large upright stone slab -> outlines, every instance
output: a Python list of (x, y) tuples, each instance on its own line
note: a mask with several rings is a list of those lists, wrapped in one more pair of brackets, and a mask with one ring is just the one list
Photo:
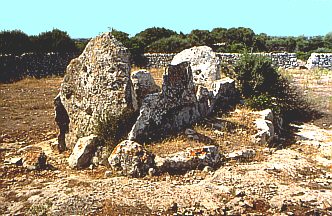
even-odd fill
[[(65, 139), (67, 148), (73, 148), (78, 139), (93, 134), (98, 134), (98, 129), (99, 125), (107, 123), (107, 119), (110, 119), (115, 116), (121, 116), (124, 112), (128, 113), (137, 109), (137, 103), (133, 93), (130, 77), (130, 55), (128, 50), (109, 33), (104, 33), (90, 41), (81, 55), (77, 58), (72, 60), (68, 66), (66, 72), (63, 82), (61, 86), (60, 93), (56, 99), (56, 105), (65, 107), (63, 109), (57, 109), (63, 112), (56, 115), (67, 115), (69, 119), (62, 118), (58, 117), (58, 120), (64, 119), (64, 125), (69, 123), (68, 127), (63, 127), (68, 130), (60, 129), (60, 133), (66, 133)], [(63, 125), (60, 121), (57, 125)]]
[(183, 62), (190, 62), (191, 67), (193, 74), (193, 79), (196, 84), (200, 84), (204, 85), (207, 83), (220, 79), (220, 74), (221, 70), (220, 65), (220, 61), (216, 54), (210, 47), (206, 46), (197, 46), (199, 47), (194, 47), (184, 50), (176, 55), (173, 59), (171, 63), (172, 65), (176, 65)]
[(196, 122), (201, 117), (198, 109), (198, 105), (195, 93), (195, 86), (193, 82), (192, 73), (190, 65), (188, 62), (184, 62), (177, 65), (169, 65), (166, 70), (163, 76), (162, 92), (148, 95), (144, 100), (140, 109), (140, 114), (129, 135), (128, 139), (137, 141), (142, 143), (148, 140), (147, 139), (159, 137), (167, 134), (173, 131), (178, 131), (187, 125)]

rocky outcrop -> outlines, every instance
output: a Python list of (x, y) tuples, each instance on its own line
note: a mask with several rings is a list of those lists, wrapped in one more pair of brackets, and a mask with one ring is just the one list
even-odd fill
[(68, 160), (69, 166), (72, 168), (84, 168), (88, 166), (89, 165), (94, 154), (97, 143), (97, 136), (95, 135), (91, 135), (89, 136), (80, 138), (77, 142)]
[(173, 59), (171, 63), (172, 65), (176, 65), (183, 62), (190, 62), (191, 69), (193, 74), (193, 79), (196, 84), (201, 84), (205, 85), (207, 83), (220, 79), (220, 63), (219, 59), (210, 47), (206, 46), (200, 46), (198, 47), (193, 47), (189, 49), (184, 50), (176, 55)]
[(166, 157), (160, 157), (156, 156), (155, 160), (156, 164), (156, 167), (159, 172), (170, 172), (168, 173), (184, 172), (195, 169), (202, 169), (207, 166), (212, 167), (216, 167), (221, 162), (222, 156), (220, 154), (217, 146), (205, 146), (201, 148), (189, 148), (185, 151), (180, 152), (170, 155)]
[[(102, 125), (109, 124), (108, 120), (116, 116), (120, 116), (125, 112), (132, 112), (137, 109), (137, 103), (134, 96), (130, 76), (130, 58), (129, 51), (109, 33), (105, 33), (89, 41), (83, 53), (77, 58), (72, 60), (68, 66), (66, 72), (60, 91), (59, 97), (55, 100), (58, 106), (63, 106), (68, 115), (69, 119), (59, 117), (58, 119), (64, 119), (65, 122), (58, 121), (58, 125), (64, 125), (69, 121), (68, 131), (60, 129), (60, 133), (65, 133), (66, 146), (72, 149), (78, 139), (93, 134), (98, 134), (98, 128)], [(55, 114), (61, 116), (64, 112)], [(63, 138), (63, 134), (60, 134), (60, 138)], [(62, 142), (59, 138), (59, 143)]]
[(154, 162), (154, 155), (145, 150), (143, 146), (133, 141), (125, 140), (116, 146), (108, 159), (108, 161), (113, 171), (123, 175), (127, 175), (133, 177), (140, 177), (144, 176), (148, 173), (149, 169), (155, 167)]
[(157, 85), (156, 84), (150, 72), (142, 69), (134, 72), (131, 74), (131, 78), (133, 86), (134, 91), (136, 95), (139, 108), (141, 106), (142, 102), (146, 95), (158, 92), (160, 91), (160, 87)]

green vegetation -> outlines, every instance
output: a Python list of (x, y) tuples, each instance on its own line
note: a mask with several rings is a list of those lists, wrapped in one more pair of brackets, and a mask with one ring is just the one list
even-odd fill
[[(134, 63), (138, 66), (144, 64), (144, 59), (141, 54), (148, 52), (175, 53), (193, 46), (208, 45), (218, 52), (243, 52), (246, 50), (253, 52), (296, 52), (301, 60), (306, 60), (312, 52), (332, 52), (332, 31), (324, 36), (316, 36), (308, 37), (304, 36), (292, 37), (285, 37), (269, 36), (263, 33), (257, 35), (252, 29), (243, 27), (233, 28), (215, 28), (211, 31), (207, 30), (192, 30), (189, 34), (179, 33), (169, 29), (156, 27), (146, 29), (131, 37), (127, 33), (111, 28), (109, 28), (113, 35), (127, 47), (131, 52)], [(24, 32), (17, 30), (0, 32), (0, 54), (20, 54), (28, 52), (82, 52), (88, 40), (76, 39), (78, 40), (71, 39), (66, 32), (54, 28), (52, 31), (43, 32), (37, 36), (27, 36)]]
[(235, 65), (233, 74), (231, 74), (237, 81), (238, 88), (241, 94), (244, 99), (245, 105), (255, 110), (267, 109), (268, 108), (272, 109), (275, 114), (282, 116), (289, 121), (310, 118), (315, 114), (314, 110), (311, 105), (295, 87), (273, 67), (269, 58), (259, 55), (253, 55), (245, 53)]
[(86, 42), (72, 40), (67, 33), (58, 29), (54, 29), (51, 31), (44, 32), (36, 36), (29, 36), (23, 32), (19, 30), (7, 31), (0, 31), (0, 54), (12, 54), (19, 55), (23, 53), (33, 52), (36, 53), (41, 53), (56, 52), (60, 53), (77, 52), (82, 50), (85, 46)]

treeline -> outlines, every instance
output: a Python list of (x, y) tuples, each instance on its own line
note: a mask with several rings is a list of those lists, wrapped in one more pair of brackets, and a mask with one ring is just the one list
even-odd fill
[(75, 40), (71, 39), (67, 33), (58, 29), (53, 29), (52, 31), (48, 31), (41, 33), (38, 35), (29, 36), (23, 32), (19, 30), (7, 31), (0, 31), (0, 54), (11, 54), (20, 55), (20, 54), (33, 52), (34, 53), (47, 53), (51, 52), (62, 53), (66, 53), (79, 52), (83, 50), (86, 44), (86, 41)]
[[(131, 37), (127, 33), (111, 28), (110, 29), (114, 36), (124, 44), (131, 52), (135, 62), (140, 61), (141, 53), (150, 52), (175, 53), (193, 46), (208, 45), (218, 52), (241, 52), (245, 51), (252, 52), (293, 52), (297, 53), (300, 59), (306, 59), (313, 52), (332, 52), (332, 31), (324, 36), (314, 36), (308, 37), (304, 36), (292, 37), (285, 37), (269, 36), (263, 33), (257, 35), (252, 29), (243, 27), (235, 28), (215, 28), (211, 31), (205, 30), (193, 30), (188, 34), (180, 33), (164, 28), (154, 27), (148, 28)], [(45, 32), (35, 36), (29, 36), (23, 32), (18, 30), (10, 31), (0, 31), (0, 54), (20, 54), (30, 52), (40, 53), (51, 52), (58, 52), (62, 53), (69, 52), (81, 52), (84, 48), (88, 40), (77, 40), (70, 38), (67, 33), (58, 29)]]
[(285, 37), (269, 36), (265, 33), (257, 34), (251, 29), (242, 27), (236, 28), (215, 28), (211, 31), (205, 30), (193, 30), (188, 34), (178, 33), (172, 30), (163, 28), (154, 27), (152, 28), (148, 28), (132, 37), (129, 37), (129, 34), (115, 29), (110, 29), (114, 36), (130, 49), (135, 56), (139, 56), (140, 53), (149, 52), (159, 52), (168, 53), (179, 52), (184, 49), (194, 46), (206, 45), (211, 47), (218, 52), (242, 52), (246, 51), (253, 52), (294, 52), (298, 54), (298, 57), (306, 60), (312, 52), (332, 52), (332, 31), (324, 36), (314, 36), (308, 37), (304, 36), (292, 37), (291, 36)]

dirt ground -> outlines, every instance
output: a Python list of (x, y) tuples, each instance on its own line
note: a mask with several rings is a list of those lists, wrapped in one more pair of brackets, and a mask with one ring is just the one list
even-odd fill
[[(211, 121), (225, 121), (232, 122), (236, 125), (245, 121), (246, 116), (235, 113), (208, 119), (204, 123), (193, 127), (204, 139), (198, 143), (187, 140), (181, 133), (162, 142), (153, 143), (149, 148), (153, 151), (166, 154), (191, 146), (210, 144), (219, 144), (224, 154), (243, 149), (255, 149), (258, 154), (250, 161), (228, 161), (212, 172), (204, 172), (200, 170), (191, 171), (183, 175), (174, 175), (164, 174), (160, 176), (139, 178), (115, 177), (104, 177), (106, 167), (89, 168), (84, 170), (70, 170), (66, 163), (70, 152), (59, 154), (51, 148), (51, 144), (55, 142), (57, 131), (54, 121), (53, 98), (57, 95), (62, 79), (57, 77), (44, 79), (27, 79), (11, 84), (0, 84), (0, 215), (7, 215), (158, 215), (186, 214), (192, 215), (332, 215), (332, 81), (332, 73), (303, 70), (287, 71), (287, 76), (297, 85), (302, 88), (304, 92), (323, 113), (322, 118), (305, 123), (293, 125), (295, 133), (293, 142), (285, 148), (273, 148), (250, 145), (246, 138), (250, 131), (238, 130), (232, 134), (225, 131), (221, 138), (214, 134), (215, 130), (208, 127)], [(40, 146), (45, 152), (51, 166), (41, 171), (30, 171), (20, 166), (4, 163), (9, 159), (19, 156), (17, 150), (29, 145)], [(167, 148), (173, 144), (174, 148)]]

